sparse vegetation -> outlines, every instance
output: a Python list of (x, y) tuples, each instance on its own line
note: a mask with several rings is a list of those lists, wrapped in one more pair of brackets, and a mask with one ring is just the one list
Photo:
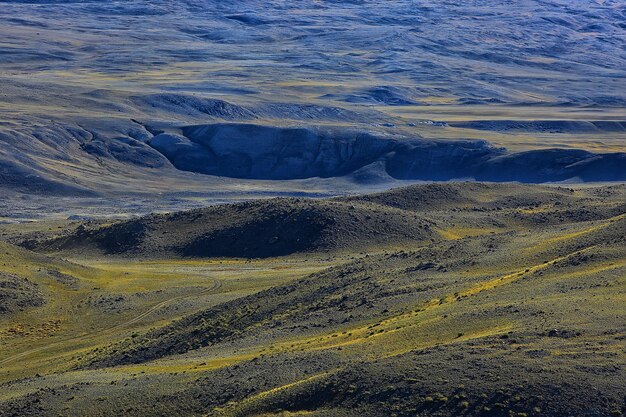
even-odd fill
[[(412, 415), (523, 416), (616, 415), (623, 408), (624, 306), (626, 227), (623, 186), (575, 190), (550, 187), (474, 184), (419, 185), (375, 195), (314, 202), (282, 199), (173, 214), (116, 223), (116, 231), (141, 222), (149, 232), (126, 251), (103, 256), (97, 242), (101, 226), (61, 236), (28, 232), (27, 246), (50, 253), (44, 255), (3, 243), (0, 257), (3, 274), (31, 282), (37, 293), (45, 303), (31, 302), (0, 317), (2, 339), (0, 412), (11, 415), (204, 414), (223, 416), (271, 415), (404, 416)], [(282, 214), (266, 216), (268, 229), (284, 223), (285, 213), (315, 212), (348, 226), (342, 232), (354, 231), (349, 240), (321, 239), (286, 256), (251, 259), (179, 257), (174, 244), (184, 246), (195, 221), (207, 222), (204, 215), (226, 228), (229, 221), (250, 224), (232, 213), (251, 213), (252, 206)], [(371, 219), (415, 221), (414, 235), (387, 232), (382, 239), (371, 239), (370, 229), (352, 226), (350, 213), (360, 213), (357, 224)], [(163, 229), (180, 236), (168, 249), (140, 259), (148, 248), (159, 248), (156, 238)], [(544, 201), (560, 201), (551, 210), (521, 212)], [(459, 225), (474, 230), (485, 227), (489, 233), (448, 234)], [(79, 241), (90, 248), (81, 255), (76, 244), (63, 246), (77, 236), (90, 236)], [(365, 238), (367, 245), (351, 244)], [(13, 231), (11, 241), (20, 242)]]

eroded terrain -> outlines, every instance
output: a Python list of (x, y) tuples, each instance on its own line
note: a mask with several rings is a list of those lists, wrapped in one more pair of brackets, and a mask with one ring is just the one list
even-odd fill
[(7, 209), (0, 207), (0, 218), (33, 218), (40, 203), (60, 217), (147, 213), (158, 207), (168, 212), (212, 203), (286, 194), (315, 196), (374, 191), (406, 181), (468, 179), (489, 181), (566, 182), (625, 180), (626, 102), (624, 4), (616, 0), (577, 2), (535, 0), (522, 2), (391, 1), (246, 1), (227, 4), (221, 1), (0, 1), (0, 194), (14, 203)]

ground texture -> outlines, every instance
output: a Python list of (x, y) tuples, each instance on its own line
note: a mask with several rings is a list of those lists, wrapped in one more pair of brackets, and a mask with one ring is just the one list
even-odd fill
[[(3, 273), (2, 290), (19, 291), (18, 302), (0, 316), (0, 412), (4, 415), (187, 415), (452, 416), (619, 416), (626, 412), (625, 362), (626, 358), (626, 189), (622, 186), (576, 188), (460, 183), (413, 186), (377, 194), (321, 200), (275, 199), (102, 224), (41, 223), (28, 229), (22, 239), (15, 227), (4, 226), (0, 260)], [(139, 224), (144, 231), (111, 252), (112, 236), (135, 232)], [(251, 243), (229, 247), (219, 241), (231, 229)], [(173, 235), (167, 246), (162, 244), (162, 233)], [(256, 222), (259, 206), (266, 216)]]

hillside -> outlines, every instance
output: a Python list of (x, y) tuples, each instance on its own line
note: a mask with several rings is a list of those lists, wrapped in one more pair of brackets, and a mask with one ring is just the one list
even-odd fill
[[(27, 248), (52, 253), (72, 253), (85, 256), (108, 255), (145, 258), (180, 257), (210, 258), (219, 257), (259, 258), (318, 252), (350, 252), (421, 245), (428, 240), (438, 240), (457, 227), (463, 235), (463, 230), (505, 231), (523, 224), (556, 223), (566, 220), (588, 221), (601, 219), (619, 214), (625, 207), (616, 202), (625, 194), (622, 187), (606, 188), (606, 193), (617, 203), (610, 205), (580, 205), (581, 195), (568, 188), (507, 184), (466, 183), (428, 184), (399, 188), (376, 194), (320, 200), (281, 198), (212, 206), (208, 208), (165, 214), (150, 215), (103, 225), (98, 222), (89, 222), (52, 233), (34, 233), (20, 243)], [(591, 202), (598, 197), (588, 196), (584, 199)]]
[[(491, 210), (514, 209), (538, 207), (556, 203), (560, 206), (571, 207), (580, 199), (571, 188), (532, 186), (520, 184), (508, 184), (465, 182), (451, 183), (427, 184), (392, 189), (385, 192), (337, 198), (337, 200), (348, 202), (371, 203), (411, 211), (424, 213), (435, 212), (453, 209), (478, 209)], [(621, 192), (621, 186), (614, 191)]]
[(334, 201), (318, 201), (288, 198), (216, 206), (208, 208), (170, 214), (148, 216), (103, 227), (81, 228), (69, 235), (41, 241), (28, 241), (24, 243), (28, 248), (53, 252), (71, 252), (79, 254), (101, 254), (153, 258), (173, 256), (192, 257), (226, 257), (255, 258), (287, 255), (301, 252), (355, 250), (402, 244), (418, 244), (434, 236), (430, 223), (414, 213), (397, 210), (388, 210)]
[[(48, 336), (23, 334), (5, 340), (13, 349), (0, 359), (4, 367), (0, 412), (10, 415), (108, 415), (112, 414), (249, 416), (253, 415), (396, 416), (617, 416), (626, 411), (624, 380), (626, 265), (626, 188), (622, 186), (571, 188), (504, 184), (451, 183), (418, 185), (372, 194), (323, 200), (273, 199), (141, 218), (108, 226), (84, 225), (83, 231), (45, 241), (35, 249), (50, 251), (86, 266), (60, 261), (20, 249), (14, 249), (33, 272), (42, 258), (58, 263), (57, 286), (74, 276), (74, 290), (45, 286), (47, 304), (31, 306), (22, 320), (57, 316), (71, 302), (73, 312), (91, 323), (89, 331), (76, 320), (63, 319)], [(278, 257), (251, 259), (187, 257), (178, 249), (237, 225), (238, 233), (229, 239), (249, 239), (243, 247), (262, 248), (266, 238), (259, 223), (279, 232), (279, 241), (315, 229), (317, 238)], [(133, 245), (121, 251), (106, 253), (102, 237), (138, 223), (147, 230)], [(16, 267), (6, 272), (33, 280), (41, 286), (47, 279)], [(157, 239), (166, 230), (173, 244), (164, 250)], [(331, 229), (317, 228), (317, 219), (335, 219)], [(345, 239), (338, 239), (329, 230), (340, 230)], [(272, 223), (249, 221), (257, 216)], [(381, 229), (383, 219), (393, 227)], [(219, 243), (229, 249), (227, 238)]]
[[(111, 353), (99, 353), (87, 366), (98, 367), (142, 362), (223, 344), (238, 349), (256, 345), (265, 353), (252, 367), (245, 362), (224, 375), (202, 384), (203, 398), (210, 397), (251, 372), (263, 374), (277, 366), (288, 375), (296, 368), (307, 370), (317, 364), (312, 375), (303, 370), (296, 383), (289, 377), (284, 388), (244, 399), (237, 391), (230, 391), (236, 405), (226, 407), (225, 415), (248, 415), (251, 411), (318, 410), (318, 415), (378, 415), (413, 410), (429, 415), (526, 413), (530, 415), (602, 415), (622, 406), (624, 374), (618, 368), (624, 353), (604, 354), (623, 349), (623, 308), (605, 308), (623, 300), (626, 244), (626, 220), (623, 215), (579, 225), (576, 232), (550, 237), (550, 229), (539, 232), (548, 244), (534, 243), (527, 233), (506, 233), (432, 245), (417, 251), (404, 251), (371, 256), (188, 317), (127, 344), (113, 346)], [(581, 394), (593, 387), (599, 390), (593, 400)], [(585, 366), (570, 366), (584, 357)], [(499, 359), (497, 366), (489, 360), (492, 355)], [(558, 375), (558, 380), (541, 374)], [(244, 383), (244, 391), (254, 388)]]

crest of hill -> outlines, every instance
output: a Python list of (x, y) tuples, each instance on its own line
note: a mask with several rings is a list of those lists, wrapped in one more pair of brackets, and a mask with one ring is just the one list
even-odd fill
[(369, 203), (411, 211), (429, 211), (456, 208), (506, 208), (530, 206), (552, 202), (574, 202), (577, 198), (572, 190), (567, 188), (506, 183), (489, 183), (463, 182), (462, 183), (424, 184), (394, 189), (379, 193), (339, 198), (336, 200), (353, 203)]
[[(226, 257), (259, 258), (323, 251), (361, 250), (376, 247), (390, 247), (426, 241), (437, 236), (434, 212), (463, 210), (469, 212), (489, 211), (499, 213), (498, 218), (506, 222), (535, 224), (535, 223), (596, 220), (612, 217), (621, 214), (619, 206), (580, 205), (581, 198), (586, 201), (600, 198), (583, 190), (577, 191), (568, 188), (526, 185), (522, 184), (446, 183), (415, 185), (375, 194), (320, 200), (281, 198), (216, 206), (177, 213), (151, 215), (102, 227), (87, 224), (66, 235), (50, 239), (26, 241), (23, 245), (28, 248), (48, 252), (70, 252), (92, 255), (110, 255), (152, 258), (177, 256), (190, 257)], [(606, 188), (604, 192), (623, 193), (622, 187)], [(553, 216), (546, 219), (546, 212)]]
[(168, 214), (152, 215), (99, 228), (81, 227), (71, 234), (40, 242), (33, 241), (25, 242), (25, 247), (50, 252), (69, 251), (84, 254), (97, 254), (148, 257), (176, 256), (193, 257), (229, 257), (260, 258), (287, 255), (295, 253), (319, 251), (336, 251), (419, 242), (432, 238), (435, 234), (431, 227), (431, 223), (415, 213), (376, 206), (366, 206), (338, 201), (280, 198), (274, 199), (208, 207), (203, 209)]

